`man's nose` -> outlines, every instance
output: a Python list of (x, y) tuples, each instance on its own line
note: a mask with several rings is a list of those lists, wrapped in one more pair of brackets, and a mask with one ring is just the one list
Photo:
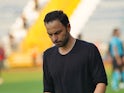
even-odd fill
[(58, 38), (57, 35), (53, 35), (52, 38), (53, 42), (56, 42)]

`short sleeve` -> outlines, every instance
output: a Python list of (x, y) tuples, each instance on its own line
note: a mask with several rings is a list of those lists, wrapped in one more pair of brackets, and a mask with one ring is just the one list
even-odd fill
[(49, 71), (48, 68), (47, 62), (45, 54), (43, 56), (43, 82), (44, 88), (44, 92), (52, 92), (53, 93), (54, 90), (53, 85), (53, 81)]
[(105, 83), (107, 86), (107, 77), (103, 63), (101, 56), (96, 46), (94, 44), (92, 48), (90, 51), (91, 51), (90, 54), (90, 59), (89, 57), (90, 61), (90, 64), (89, 62), (90, 66), (90, 72), (93, 79), (94, 84), (97, 85), (99, 83)]

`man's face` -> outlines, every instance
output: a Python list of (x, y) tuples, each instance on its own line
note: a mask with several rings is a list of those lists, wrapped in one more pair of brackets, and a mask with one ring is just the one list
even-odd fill
[(120, 37), (120, 33), (121, 34), (119, 29), (116, 33), (117, 36)]
[(70, 29), (70, 25), (68, 24), (66, 28), (59, 20), (55, 20), (47, 23), (45, 23), (45, 26), (47, 30), (47, 32), (52, 41), (56, 46), (60, 47), (64, 47), (67, 43), (69, 39), (70, 34), (69, 33)]

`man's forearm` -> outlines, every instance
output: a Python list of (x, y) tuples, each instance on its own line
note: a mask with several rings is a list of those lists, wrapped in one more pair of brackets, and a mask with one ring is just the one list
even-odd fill
[(50, 92), (43, 92), (46, 93), (52, 93)]
[(106, 85), (103, 83), (98, 83), (96, 86), (96, 88), (94, 92), (95, 93), (105, 93), (106, 89)]

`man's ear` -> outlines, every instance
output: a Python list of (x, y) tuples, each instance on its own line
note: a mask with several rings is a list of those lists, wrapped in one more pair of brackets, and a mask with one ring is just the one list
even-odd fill
[(68, 22), (67, 27), (68, 32), (70, 32), (71, 28), (70, 22), (69, 24)]

